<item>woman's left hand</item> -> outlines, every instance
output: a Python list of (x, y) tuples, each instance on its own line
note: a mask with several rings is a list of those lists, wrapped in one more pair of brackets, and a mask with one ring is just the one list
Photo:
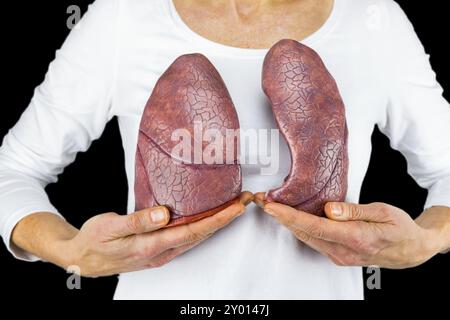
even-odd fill
[(326, 204), (325, 209), (327, 217), (319, 217), (279, 203), (264, 203), (264, 194), (257, 194), (255, 200), (265, 211), (291, 230), (298, 239), (314, 249), (327, 256), (335, 263), (342, 266), (363, 266), (376, 265), (381, 267), (398, 269), (416, 266), (426, 261), (439, 252), (443, 250), (441, 238), (434, 229), (423, 227), (413, 220), (407, 213), (400, 209), (384, 203), (375, 203), (364, 205), (345, 203), (331, 202)]

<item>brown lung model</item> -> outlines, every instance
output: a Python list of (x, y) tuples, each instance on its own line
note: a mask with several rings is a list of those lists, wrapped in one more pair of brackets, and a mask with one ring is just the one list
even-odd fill
[[(136, 210), (161, 205), (168, 207), (171, 213), (170, 226), (192, 222), (216, 213), (236, 199), (241, 191), (241, 169), (237, 161), (238, 136), (228, 135), (228, 145), (234, 144), (230, 151), (225, 148), (226, 134), (227, 129), (237, 130), (239, 126), (238, 118), (231, 99), (222, 78), (207, 58), (199, 54), (191, 54), (178, 57), (159, 79), (146, 106), (141, 119), (136, 156), (135, 196)], [(206, 161), (201, 155), (210, 149), (213, 157), (218, 149), (214, 149), (220, 139), (204, 141), (206, 132), (215, 133), (214, 137), (222, 137), (224, 149), (219, 149), (223, 159), (222, 163)], [(186, 148), (181, 152), (174, 152), (176, 146), (185, 141), (191, 148), (189, 153)], [(181, 132), (181, 135), (171, 137), (174, 132)], [(184, 140), (180, 138), (184, 133)]]
[(345, 108), (335, 81), (326, 68), (318, 54), (312, 49), (293, 40), (281, 40), (271, 48), (264, 60), (262, 80), (264, 92), (271, 101), (273, 113), (279, 128), (290, 148), (292, 164), (291, 170), (281, 187), (270, 191), (266, 194), (266, 201), (283, 203), (301, 210), (318, 215), (323, 215), (324, 204), (329, 201), (344, 201), (347, 190), (347, 174), (348, 168), (347, 139), (348, 135), (345, 116)]

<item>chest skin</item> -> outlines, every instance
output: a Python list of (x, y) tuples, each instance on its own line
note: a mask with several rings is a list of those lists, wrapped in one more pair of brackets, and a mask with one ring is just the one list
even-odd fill
[(312, 34), (320, 28), (330, 16), (333, 6), (333, 0), (305, 0), (283, 1), (258, 1), (238, 0), (230, 1), (174, 0), (174, 4), (178, 13), (182, 19), (193, 31), (210, 40), (218, 43), (234, 47), (259, 49), (264, 48), (269, 48), (279, 40), (288, 38), (300, 41)]

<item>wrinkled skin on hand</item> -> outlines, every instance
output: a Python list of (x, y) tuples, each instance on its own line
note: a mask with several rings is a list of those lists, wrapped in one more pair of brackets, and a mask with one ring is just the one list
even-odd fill
[[(136, 211), (146, 208), (163, 205), (170, 209), (171, 219), (168, 226), (189, 223), (211, 215), (230, 205), (240, 195), (242, 184), (241, 169), (237, 161), (238, 135), (226, 139), (226, 129), (239, 130), (238, 117), (227, 89), (220, 75), (207, 58), (200, 54), (189, 54), (178, 57), (158, 80), (144, 110), (140, 125), (136, 155), (136, 169), (135, 189)], [(195, 161), (194, 152), (195, 148), (194, 135), (194, 124), (201, 125), (203, 133), (210, 129), (214, 129), (221, 133), (224, 145), (231, 142), (234, 147), (231, 150), (231, 159), (227, 155), (226, 147), (222, 148), (224, 162), (218, 164)], [(187, 152), (174, 153), (174, 148), (181, 140), (171, 138), (173, 131), (181, 128), (190, 135), (191, 153)], [(210, 143), (200, 140), (200, 151), (204, 152)]]
[(348, 169), (347, 138), (348, 134), (345, 116), (345, 108), (335, 81), (326, 68), (318, 54), (312, 49), (293, 40), (281, 40), (270, 49), (264, 61), (262, 79), (264, 91), (271, 103), (274, 116), (281, 132), (288, 144), (291, 152), (292, 165), (291, 170), (281, 187), (269, 191), (266, 195), (266, 202), (279, 202), (303, 211), (319, 215), (324, 215), (324, 204), (330, 201), (344, 201), (347, 190), (347, 173)]

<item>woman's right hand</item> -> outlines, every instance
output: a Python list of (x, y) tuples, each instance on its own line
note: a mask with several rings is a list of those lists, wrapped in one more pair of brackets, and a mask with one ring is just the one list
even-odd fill
[(249, 192), (243, 192), (237, 201), (214, 215), (189, 224), (162, 229), (169, 221), (169, 213), (166, 207), (150, 208), (127, 215), (119, 215), (115, 213), (107, 213), (96, 216), (87, 221), (79, 231), (59, 216), (48, 212), (39, 212), (28, 215), (17, 223), (12, 233), (11, 240), (12, 245), (28, 253), (67, 269), (78, 272), (87, 277), (105, 276), (161, 266), (208, 238), (244, 212), (247, 204), (252, 201), (253, 195)]
[(214, 215), (189, 224), (162, 229), (169, 221), (170, 216), (166, 207), (156, 207), (147, 209), (127, 215), (122, 216), (115, 213), (107, 213), (96, 216), (86, 222), (73, 238), (69, 239), (60, 247), (66, 249), (66, 258), (64, 262), (64, 267), (75, 266), (79, 268), (81, 275), (91, 277), (103, 276), (163, 266), (174, 258), (197, 245), (231, 222), (245, 211), (245, 206), (252, 200), (252, 194), (248, 192), (243, 192), (238, 201)]

